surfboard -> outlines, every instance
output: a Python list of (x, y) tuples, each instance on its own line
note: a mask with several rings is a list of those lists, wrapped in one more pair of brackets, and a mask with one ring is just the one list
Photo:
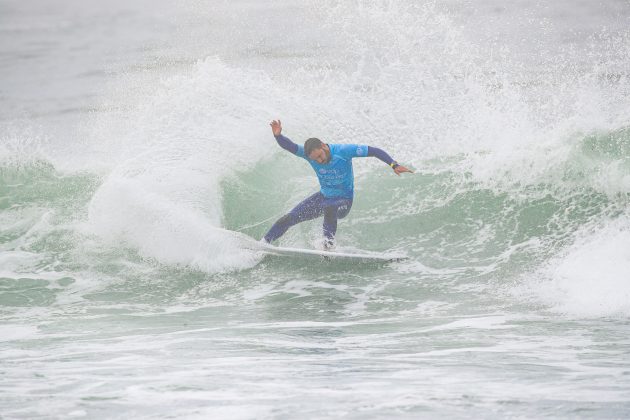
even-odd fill
[(387, 263), (391, 262), (402, 261), (408, 258), (406, 255), (397, 253), (380, 253), (353, 249), (349, 250), (340, 249), (332, 251), (326, 251), (322, 250), (284, 247), (275, 246), (255, 239), (249, 236), (239, 232), (229, 231), (235, 239), (239, 240), (240, 246), (257, 252), (261, 252), (266, 255), (276, 257), (284, 257), (298, 259), (306, 259), (353, 262), (370, 263)]
[(401, 254), (385, 253), (379, 253), (363, 251), (345, 252), (341, 250), (329, 251), (310, 249), (280, 247), (268, 244), (261, 244), (261, 250), (269, 255), (281, 257), (288, 257), (306, 259), (314, 259), (334, 261), (384, 263), (400, 261), (407, 259), (407, 256)]

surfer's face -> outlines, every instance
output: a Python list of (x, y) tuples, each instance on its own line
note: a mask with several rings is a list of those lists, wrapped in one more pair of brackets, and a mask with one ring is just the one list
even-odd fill
[(330, 151), (329, 147), (325, 144), (323, 144), (321, 148), (315, 149), (310, 152), (309, 157), (312, 160), (314, 160), (320, 164), (324, 164), (329, 162), (330, 158)]

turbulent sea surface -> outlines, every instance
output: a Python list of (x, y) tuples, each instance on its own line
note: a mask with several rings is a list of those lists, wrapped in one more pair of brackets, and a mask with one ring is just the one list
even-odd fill
[[(4, 0), (0, 3), (0, 418), (337, 418), (360, 419), (423, 418), (629, 418), (630, 410), (630, 4), (626, 1), (281, 1), (127, 2)], [(237, 231), (259, 239), (274, 220), (318, 188), (309, 166), (277, 147), (267, 122), (282, 118), (285, 134), (297, 142), (315, 136), (329, 142), (379, 145), (417, 173), (399, 178), (377, 159), (355, 159), (356, 195), (352, 213), (338, 225), (339, 247), (407, 253), (408, 261), (372, 266), (264, 258), (241, 244)], [(286, 246), (313, 247), (321, 234), (320, 220), (293, 227), (279, 242)]]

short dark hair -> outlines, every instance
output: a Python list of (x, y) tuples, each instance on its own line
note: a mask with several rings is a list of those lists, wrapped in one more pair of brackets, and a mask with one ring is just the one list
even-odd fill
[(311, 152), (322, 147), (324, 144), (320, 139), (316, 138), (309, 138), (304, 144), (304, 152), (306, 157), (310, 156)]

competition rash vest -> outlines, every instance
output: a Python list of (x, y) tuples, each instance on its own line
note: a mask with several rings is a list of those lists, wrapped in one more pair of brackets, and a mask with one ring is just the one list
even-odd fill
[(303, 146), (294, 143), (289, 139), (282, 135), (275, 136), (279, 145), (286, 150), (304, 159), (312, 166), (319, 180), (321, 192), (326, 198), (347, 198), (352, 199), (354, 190), (354, 180), (352, 162), (352, 158), (372, 156), (376, 157), (391, 166), (394, 161), (388, 154), (381, 149), (371, 146), (355, 144), (328, 144), (330, 151), (330, 161), (325, 164), (320, 164), (316, 161), (310, 159), (305, 155)]

